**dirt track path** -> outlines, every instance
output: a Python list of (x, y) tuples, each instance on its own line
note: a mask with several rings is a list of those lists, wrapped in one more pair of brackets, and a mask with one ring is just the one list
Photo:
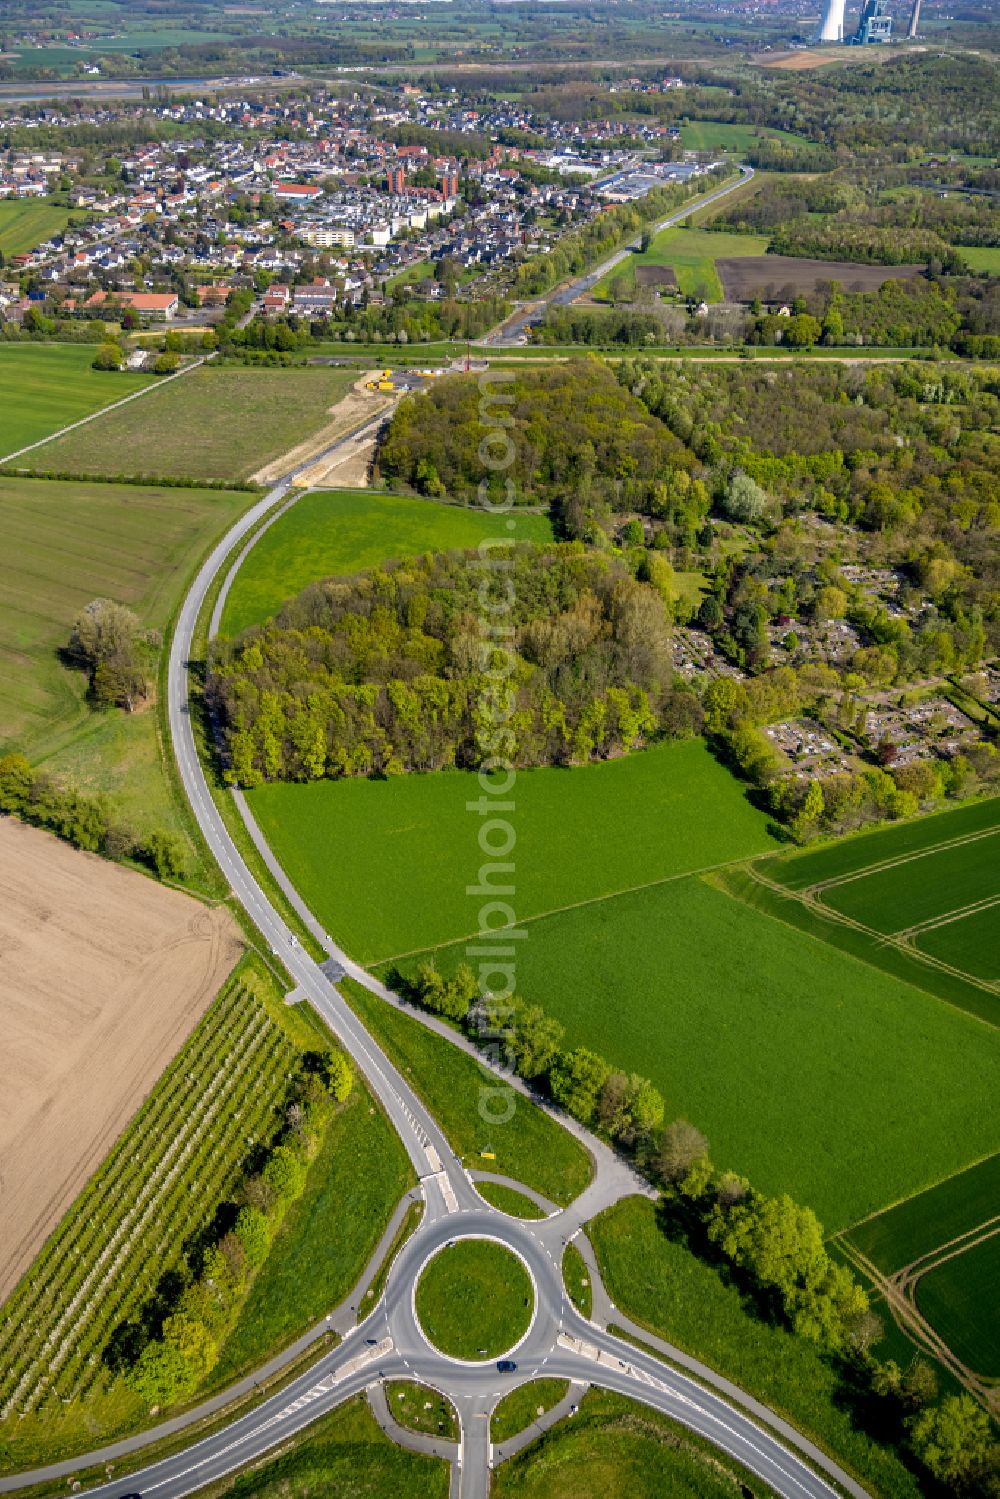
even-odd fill
[(379, 375), (381, 370), (370, 370), (361, 375), (347, 395), (328, 410), (331, 420), (289, 451), (268, 463), (251, 475), (251, 481), (264, 485), (272, 485), (290, 471), (301, 466), (333, 444), (339, 436), (391, 405), (391, 398), (384, 393), (366, 390), (366, 383)]

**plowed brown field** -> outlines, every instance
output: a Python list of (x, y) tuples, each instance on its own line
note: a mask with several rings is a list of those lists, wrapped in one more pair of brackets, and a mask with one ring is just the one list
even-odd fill
[(0, 1193), (0, 1301), (9, 1292), (197, 1022), (235, 963), (241, 946), (237, 928), (225, 910), (209, 910), (191, 898), (3, 816), (0, 820)]

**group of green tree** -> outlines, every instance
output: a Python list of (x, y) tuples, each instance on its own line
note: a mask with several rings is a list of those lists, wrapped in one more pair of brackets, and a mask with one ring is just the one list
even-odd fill
[(509, 310), (507, 303), (491, 295), (474, 299), (449, 297), (434, 299), (403, 298), (385, 303), (338, 301), (329, 316), (310, 318), (294, 312), (277, 319), (253, 318), (244, 329), (229, 323), (217, 329), (220, 349), (225, 356), (240, 355), (250, 359), (263, 354), (307, 354), (316, 341), (407, 344), (452, 339), (478, 338), (504, 318)]
[[(911, 365), (863, 369), (827, 366), (763, 370), (747, 364), (725, 367), (635, 360), (619, 365), (619, 379), (653, 411), (707, 470), (709, 488), (722, 513), (757, 532), (764, 557), (757, 568), (757, 604), (768, 594), (768, 613), (796, 616), (815, 599), (816, 549), (785, 523), (812, 511), (835, 525), (855, 527), (869, 539), (873, 557), (899, 565), (908, 581), (901, 603), (933, 605), (919, 613), (893, 615), (856, 599), (850, 615), (874, 653), (859, 666), (875, 685), (906, 679), (917, 670), (966, 670), (1000, 649), (1000, 582), (996, 563), (1000, 512), (996, 489), (993, 431), (1000, 416), (1000, 385), (994, 372)], [(739, 494), (750, 496), (748, 509), (732, 509), (732, 487), (739, 474)]]
[(320, 1147), (333, 1113), (348, 1098), (354, 1079), (342, 1052), (306, 1053), (289, 1084), (283, 1115), (275, 1134), (237, 1186), (231, 1201), (215, 1206), (212, 1222), (191, 1236), (192, 1245), (183, 1264), (170, 1277), (170, 1294), (157, 1296), (134, 1320), (117, 1327), (103, 1357), (114, 1372), (123, 1372), (126, 1385), (149, 1407), (166, 1407), (198, 1388), (214, 1367), (224, 1340), (232, 1329), (255, 1276), (267, 1258), (273, 1239), (293, 1203), (305, 1190), (309, 1168)]
[[(215, 649), (207, 682), (207, 697), (225, 732), (230, 779), (240, 784), (476, 766), (498, 755), (520, 766), (577, 763), (627, 753), (661, 731), (691, 731), (675, 712), (667, 602), (658, 584), (639, 581), (620, 559), (568, 543), (493, 547), (489, 552), (433, 554), (380, 567), (354, 577), (315, 583), (284, 607), (273, 621)], [(492, 627), (502, 611), (503, 634)]]
[(92, 701), (103, 707), (119, 707), (131, 713), (146, 705), (151, 691), (161, 639), (157, 631), (144, 630), (134, 611), (111, 599), (99, 598), (91, 602), (77, 615), (65, 653), (68, 660), (88, 673)]
[(0, 758), (0, 812), (18, 817), (22, 821), (47, 829), (76, 847), (119, 861), (130, 861), (146, 865), (162, 879), (175, 880), (183, 877), (186, 867), (184, 848), (179, 836), (167, 830), (156, 830), (149, 834), (141, 834), (117, 817), (105, 796), (89, 796), (72, 789), (65, 789), (47, 773), (32, 766), (25, 755), (15, 752)]
[[(576, 496), (582, 504), (592, 491), (611, 491), (618, 509), (645, 508), (663, 472), (695, 460), (599, 360), (587, 357), (543, 370), (521, 370), (512, 378), (492, 382), (485, 398), (476, 383), (459, 376), (444, 378), (400, 403), (376, 452), (376, 471), (387, 481), (404, 484), (432, 497), (445, 494), (465, 502), (482, 502), (484, 478), (489, 493), (514, 493), (518, 504), (552, 504), (556, 496)], [(482, 451), (497, 459), (492, 479)]]
[(758, 192), (723, 205), (714, 223), (718, 228), (769, 235), (771, 253), (874, 264), (932, 264), (936, 274), (961, 272), (966, 269), (959, 244), (993, 244), (1000, 238), (1000, 216), (993, 205), (992, 188), (984, 188), (980, 196), (947, 194), (958, 170), (896, 165), (868, 158), (825, 176), (765, 181)]
[(822, 1226), (813, 1212), (785, 1195), (770, 1197), (734, 1171), (714, 1167), (704, 1135), (684, 1118), (665, 1125), (664, 1097), (647, 1078), (615, 1069), (605, 1058), (585, 1047), (564, 1048), (564, 1027), (538, 1005), (512, 995), (482, 995), (472, 969), (461, 963), (449, 979), (427, 960), (411, 976), (394, 969), (389, 980), (405, 1000), (460, 1027), (497, 1064), (512, 1071), (533, 1089), (635, 1159), (637, 1165), (661, 1190), (661, 1214), (666, 1227), (682, 1232), (690, 1249), (733, 1276), (758, 1314), (817, 1344), (855, 1386), (859, 1379), (894, 1419), (917, 1459), (941, 1482), (959, 1489), (989, 1470), (998, 1457), (987, 1415), (969, 1396), (952, 1396), (935, 1406), (938, 1388), (933, 1366), (917, 1356), (904, 1371), (894, 1360), (880, 1361), (872, 1352), (886, 1330), (850, 1270), (829, 1255)]

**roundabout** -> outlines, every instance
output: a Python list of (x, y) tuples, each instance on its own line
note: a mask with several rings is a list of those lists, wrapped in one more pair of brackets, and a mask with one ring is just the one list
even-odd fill
[(527, 1336), (535, 1319), (536, 1299), (532, 1276), (524, 1260), (495, 1238), (465, 1237), (451, 1241), (427, 1260), (414, 1286), (414, 1312), (418, 1327), (429, 1344), (444, 1356), (470, 1363), (487, 1362), (515, 1352)]
[[(279, 959), (291, 982), (290, 997), (307, 1002), (356, 1065), (404, 1144), (423, 1204), (422, 1220), (392, 1259), (378, 1304), (361, 1312), (365, 1281), (291, 1349), (323, 1344), (320, 1356), (274, 1393), (183, 1447), (116, 1481), (107, 1465), (89, 1493), (109, 1499), (131, 1496), (182, 1499), (291, 1441), (320, 1416), (353, 1397), (404, 1380), (431, 1387), (452, 1403), (461, 1432), (452, 1463), (452, 1494), (460, 1499), (487, 1499), (495, 1457), (489, 1418), (502, 1397), (538, 1378), (570, 1382), (581, 1390), (591, 1384), (639, 1400), (695, 1432), (759, 1477), (783, 1499), (831, 1499), (838, 1490), (865, 1499), (865, 1490), (801, 1434), (699, 1361), (661, 1341), (664, 1357), (615, 1335), (608, 1325), (618, 1319), (591, 1260), (586, 1267), (595, 1292), (592, 1316), (584, 1317), (565, 1293), (563, 1255), (588, 1221), (623, 1197), (652, 1190), (601, 1141), (580, 1130), (594, 1163), (593, 1180), (569, 1206), (539, 1219), (518, 1219), (489, 1206), (433, 1114), (365, 1029), (336, 986), (346, 974), (391, 1005), (397, 999), (321, 930), (235, 792), (233, 798), (271, 881), (328, 958), (318, 964), (299, 941), (235, 843), (210, 790), (199, 755), (188, 676), (199, 617), (225, 568), (231, 580), (249, 534), (287, 503), (295, 475), (290, 475), (245, 512), (203, 563), (181, 608), (170, 642), (167, 693), (169, 725), (180, 780), (207, 847), (261, 940)], [(38, 1470), (0, 1479), (0, 1492), (74, 1476), (83, 1468), (110, 1464), (213, 1413), (238, 1395), (237, 1386), (132, 1439)], [(526, 1087), (501, 1072), (515, 1102), (536, 1106)], [(225, 596), (224, 586), (211, 613), (209, 636), (215, 633)]]

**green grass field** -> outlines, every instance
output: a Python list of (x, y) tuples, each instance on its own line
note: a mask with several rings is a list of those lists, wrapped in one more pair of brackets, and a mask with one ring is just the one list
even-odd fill
[[(1000, 1146), (1000, 1123), (993, 1103), (1000, 1055), (1000, 1032), (733, 899), (693, 877), (558, 913), (530, 925), (517, 957), (517, 990), (565, 1024), (568, 1044), (591, 1045), (615, 1066), (651, 1077), (665, 1097), (669, 1117), (684, 1115), (706, 1131), (717, 1164), (746, 1174), (765, 1192), (786, 1192), (815, 1209), (830, 1232), (955, 1171)], [(456, 945), (439, 953), (442, 970), (456, 966), (464, 950)]]
[(1000, 276), (1000, 247), (977, 247), (960, 245), (955, 247), (972, 270), (978, 272), (986, 272), (994, 276)]
[(459, 1422), (454, 1408), (446, 1398), (427, 1386), (413, 1382), (400, 1380), (386, 1383), (385, 1391), (390, 1413), (400, 1425), (409, 1430), (451, 1441), (458, 1441), (460, 1433)]
[(125, 407), (37, 449), (25, 460), (34, 471), (110, 475), (149, 475), (188, 479), (243, 479), (291, 449), (324, 424), (332, 407), (343, 397), (355, 378), (351, 373), (320, 366), (269, 370), (207, 365), (162, 386), (144, 400)]
[(700, 152), (718, 151), (741, 155), (764, 140), (784, 143), (797, 149), (814, 150), (816, 145), (806, 137), (775, 128), (700, 120), (684, 122), (681, 127), (681, 144), (684, 150)]
[(597, 1217), (588, 1229), (609, 1294), (627, 1316), (708, 1363), (810, 1435), (860, 1479), (869, 1491), (886, 1499), (916, 1499), (921, 1490), (916, 1478), (892, 1451), (872, 1439), (862, 1418), (855, 1418), (836, 1365), (813, 1344), (754, 1314), (737, 1287), (658, 1227), (655, 1205), (632, 1197)]
[[(94, 345), (0, 343), (0, 387), (4, 391), (0, 410), (0, 460), (28, 444), (44, 439), (59, 429), (152, 384), (155, 377), (126, 371), (111, 373), (92, 370)], [(30, 466), (30, 458), (25, 454), (22, 466)]]
[(547, 1378), (540, 1378), (518, 1388), (503, 1398), (495, 1408), (491, 1419), (490, 1436), (494, 1444), (506, 1441), (528, 1427), (543, 1413), (559, 1403), (569, 1390), (569, 1381)]
[(8, 199), (0, 203), (0, 253), (7, 259), (28, 252), (66, 228), (70, 217), (69, 210), (40, 199)]
[(914, 939), (915, 945), (919, 950), (994, 985), (1000, 983), (1000, 903), (930, 930)]
[(272, 1460), (262, 1462), (220, 1489), (232, 1499), (329, 1499), (402, 1499), (410, 1494), (423, 1499), (448, 1499), (451, 1468), (444, 1460), (405, 1450), (394, 1444), (379, 1428), (362, 1395), (344, 1404), (308, 1427), (302, 1437)]
[(349, 979), (339, 986), (372, 1035), (432, 1111), (453, 1148), (469, 1167), (480, 1166), (515, 1179), (563, 1206), (582, 1192), (592, 1176), (592, 1162), (586, 1150), (559, 1124), (527, 1099), (515, 1094), (512, 1116), (497, 1124), (489, 1119), (506, 1114), (507, 1094), (498, 1094), (498, 1079), (482, 1070), (476, 1061), (414, 1019), (385, 1003)]
[(479, 1193), (483, 1198), (501, 1211), (512, 1217), (533, 1220), (537, 1220), (545, 1217), (544, 1211), (530, 1198), (504, 1184), (485, 1181), (480, 1181), (475, 1184)]
[(1000, 827), (989, 836), (934, 852), (925, 853), (883, 870), (856, 877), (822, 891), (820, 898), (823, 904), (875, 930), (888, 934), (909, 928), (960, 909), (980, 899), (1000, 895)]
[(918, 1308), (963, 1363), (975, 1372), (988, 1379), (1000, 1378), (1000, 1232), (993, 1235), (934, 1267), (918, 1281), (915, 1293)]
[(1000, 1153), (986, 1159), (850, 1229), (845, 1237), (886, 1275), (891, 1275), (974, 1229), (997, 1214), (1000, 1201)]
[[(465, 892), (477, 883), (484, 858), (478, 844), (479, 816), (466, 810), (466, 803), (482, 795), (477, 777), (469, 772), (403, 776), (384, 782), (362, 780), (264, 786), (249, 793), (251, 808), (296, 886), (330, 933), (360, 962), (385, 960), (477, 932), (482, 898)], [(701, 740), (662, 744), (622, 759), (571, 769), (538, 769), (518, 773), (510, 816), (516, 829), (516, 913), (519, 920), (760, 852), (770, 845), (765, 818), (750, 805), (738, 783), (714, 760)]]
[(799, 891), (861, 871), (892, 859), (897, 859), (962, 838), (1000, 828), (1000, 796), (989, 799), (975, 801), (921, 818), (880, 829), (860, 833), (817, 848), (764, 861), (761, 867), (770, 879), (793, 891)]
[(534, 1294), (531, 1278), (521, 1261), (500, 1243), (487, 1239), (460, 1238), (451, 1246), (438, 1251), (422, 1271), (415, 1287), (415, 1309), (421, 1328), (431, 1343), (450, 1357), (473, 1361), (497, 1358), (516, 1345), (526, 1333), (534, 1314)]
[(585, 1394), (572, 1421), (558, 1423), (548, 1434), (496, 1470), (491, 1490), (496, 1499), (606, 1499), (627, 1495), (632, 1499), (759, 1499), (770, 1491), (730, 1463), (720, 1452), (699, 1441), (679, 1426), (642, 1405), (593, 1388)]
[[(351, 574), (385, 561), (431, 551), (478, 546), (479, 541), (497, 534), (497, 520), (489, 514), (419, 499), (355, 491), (319, 491), (306, 494), (265, 532), (244, 561), (228, 597), (222, 620), (222, 632), (231, 635), (269, 618), (289, 599), (310, 583), (324, 577)], [(552, 538), (549, 518), (533, 514), (517, 515), (516, 539), (542, 541)]]
[(662, 230), (654, 239), (647, 252), (634, 254), (595, 287), (592, 295), (596, 299), (613, 295), (620, 301), (635, 295), (635, 269), (640, 266), (671, 266), (674, 270), (680, 291), (685, 296), (709, 302), (721, 302), (725, 297), (715, 266), (717, 258), (764, 255), (769, 242), (766, 236), (731, 233), (681, 225)]
[(221, 533), (250, 501), (248, 495), (212, 491), (0, 478), (0, 508), (5, 536), (0, 572), (0, 750), (19, 748), (58, 777), (88, 792), (106, 792), (140, 832), (163, 826), (187, 836), (164, 769), (157, 710), (128, 715), (118, 710), (98, 711), (88, 705), (86, 675), (63, 665), (57, 653), (67, 642), (76, 614), (95, 597), (109, 596), (135, 609), (144, 626), (164, 630), (195, 565), (212, 538)]

